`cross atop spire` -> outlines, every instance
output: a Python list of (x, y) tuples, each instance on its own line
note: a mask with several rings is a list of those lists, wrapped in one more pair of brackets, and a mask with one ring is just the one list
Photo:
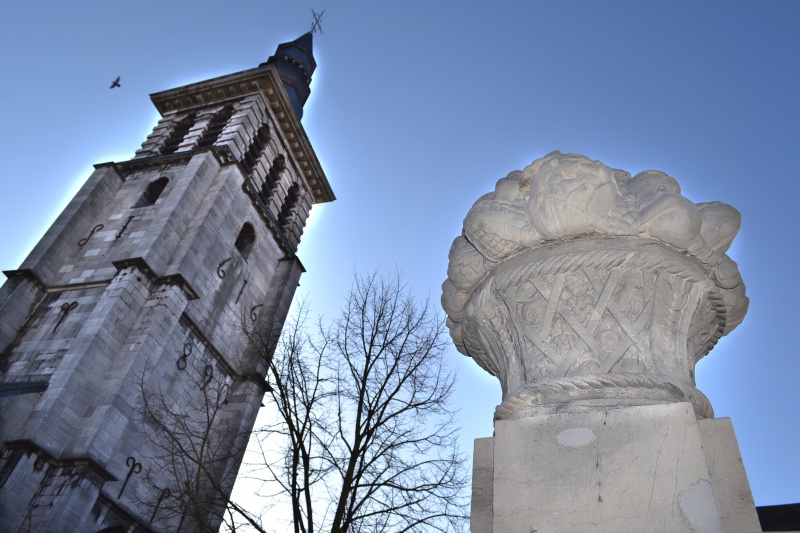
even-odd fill
[(321, 19), (325, 12), (325, 10), (319, 13), (312, 9), (311, 11), (314, 18), (314, 20), (311, 25), (311, 33), (315, 33), (318, 29), (320, 33), (324, 33), (322, 29), (321, 23)]

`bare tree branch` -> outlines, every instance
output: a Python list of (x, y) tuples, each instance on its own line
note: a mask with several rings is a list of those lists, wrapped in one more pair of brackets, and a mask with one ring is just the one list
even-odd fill
[[(249, 345), (242, 359), (243, 373), (266, 373), (270, 387), (266, 398), (276, 418), (255, 431), (253, 440), (259, 460), (248, 467), (247, 476), (262, 482), (262, 489), (274, 500), (283, 498), (290, 506), (293, 533), (333, 532), (458, 531), (466, 530), (467, 482), (463, 458), (457, 448), (454, 415), (448, 404), (455, 378), (444, 362), (444, 324), (426, 303), (419, 303), (409, 295), (399, 274), (385, 280), (374, 274), (355, 278), (339, 318), (310, 325), (308, 308), (305, 302), (283, 328), (272, 317), (253, 314), (241, 317), (241, 327)], [(230, 422), (229, 401), (243, 384), (218, 372), (182, 367), (181, 384), (192, 391), (179, 405), (171, 404), (175, 392), (163, 393), (145, 371), (140, 380), (142, 423), (146, 424), (155, 465), (144, 477), (149, 486), (143, 501), (152, 508), (152, 525), (184, 531), (216, 531), (222, 522), (230, 530), (265, 531), (264, 513), (254, 514), (227, 498), (237, 471), (237, 462), (230, 459), (241, 455), (248, 439)]]
[(235, 531), (238, 523), (247, 523), (254, 531), (265, 532), (259, 518), (227, 498), (238, 471), (238, 464), (230, 459), (240, 455), (248, 439), (229, 424), (224, 415), (228, 409), (229, 396), (236, 393), (237, 383), (233, 383), (220, 372), (208, 375), (189, 369), (181, 373), (186, 386), (201, 392), (183, 396), (185, 400), (177, 404), (169, 399), (173, 397), (151, 383), (150, 369), (146, 368), (138, 380), (141, 399), (139, 410), (140, 422), (150, 429), (145, 431), (152, 453), (152, 462), (144, 476), (145, 483), (150, 487), (146, 497), (139, 499), (145, 508), (152, 509), (150, 523), (156, 527), (189, 531), (216, 532), (223, 521), (231, 531)]
[[(462, 531), (465, 527), (467, 499), (464, 492), (467, 483), (462, 456), (457, 450), (454, 414), (447, 405), (455, 379), (443, 362), (444, 324), (426, 303), (420, 305), (407, 292), (400, 274), (386, 280), (374, 275), (356, 277), (340, 316), (328, 325), (319, 322), (312, 336), (307, 323), (308, 309), (304, 306), (272, 350), (259, 347), (254, 352), (270, 354), (269, 374), (273, 389), (271, 393), (278, 415), (276, 421), (260, 430), (259, 437), (263, 463), (250, 473), (278, 488), (291, 501), (295, 533), (309, 533), (322, 529), (340, 533), (364, 531)], [(245, 327), (252, 343), (263, 343), (269, 338), (270, 323)], [(277, 452), (284, 460), (279, 464), (270, 464)]]

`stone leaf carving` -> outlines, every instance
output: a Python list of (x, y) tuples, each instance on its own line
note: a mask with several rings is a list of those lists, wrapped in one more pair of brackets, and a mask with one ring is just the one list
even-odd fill
[(691, 401), (701, 416), (712, 414), (708, 400), (694, 388), (694, 364), (743, 319), (748, 303), (736, 263), (725, 255), (740, 225), (740, 216), (734, 208), (718, 202), (695, 204), (681, 196), (678, 182), (660, 171), (647, 171), (634, 176), (579, 155), (554, 152), (498, 181), (494, 192), (479, 198), (464, 220), (464, 234), (454, 240), (442, 298), (452, 338), (459, 349), (500, 380), (505, 398), (496, 415), (502, 418), (524, 416), (546, 409), (587, 408), (593, 406)]

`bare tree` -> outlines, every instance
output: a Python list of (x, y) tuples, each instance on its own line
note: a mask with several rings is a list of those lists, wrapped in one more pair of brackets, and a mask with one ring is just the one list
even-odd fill
[(327, 343), (324, 338), (316, 341), (310, 337), (307, 326), (308, 308), (303, 302), (292, 319), (288, 321), (282, 335), (274, 343), (272, 333), (276, 328), (268, 322), (260, 321), (245, 329), (254, 347), (270, 360), (268, 377), (272, 380), (270, 396), (278, 417), (257, 431), (255, 440), (260, 458), (253, 472), (263, 470), (265, 478), (273, 482), (279, 494), (287, 496), (291, 505), (294, 532), (312, 533), (315, 529), (314, 500), (313, 489), (324, 480), (330, 469), (323, 454), (330, 426), (327, 404), (331, 395), (330, 378), (325, 366)]
[(184, 394), (181, 402), (149, 383), (147, 368), (139, 379), (141, 398), (139, 411), (141, 420), (149, 429), (146, 433), (152, 454), (144, 476), (145, 488), (139, 496), (140, 503), (151, 510), (150, 523), (153, 527), (181, 531), (216, 532), (224, 521), (228, 530), (235, 531), (238, 524), (244, 523), (257, 531), (263, 531), (260, 518), (227, 498), (238, 472), (238, 461), (232, 458), (241, 457), (247, 442), (247, 435), (242, 435), (227, 415), (229, 399), (239, 385), (208, 365), (201, 371), (183, 366), (187, 388), (192, 390), (192, 394)]
[(274, 349), (259, 331), (272, 331), (271, 324), (249, 324), (245, 329), (253, 345), (270, 358), (269, 373), (277, 419), (259, 431), (257, 438), (262, 454), (261, 464), (250, 474), (277, 488), (290, 502), (295, 533), (312, 533), (317, 529), (339, 533), (365, 531), (458, 531), (464, 529), (467, 501), (464, 492), (467, 483), (462, 456), (458, 453), (453, 411), (447, 406), (455, 378), (443, 363), (444, 331), (442, 320), (426, 304), (419, 304), (407, 293), (400, 274), (386, 280), (374, 275), (356, 278), (340, 316), (329, 325), (317, 324), (313, 336), (306, 325), (305, 310)]

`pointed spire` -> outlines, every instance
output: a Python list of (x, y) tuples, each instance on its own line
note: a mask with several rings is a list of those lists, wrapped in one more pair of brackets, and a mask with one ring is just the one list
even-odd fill
[(269, 58), (265, 64), (271, 64), (275, 66), (283, 82), (284, 87), (296, 111), (298, 118), (303, 118), (303, 106), (307, 100), (310, 93), (310, 87), (311, 77), (316, 67), (316, 63), (313, 57), (313, 40), (311, 32), (307, 32), (294, 41), (280, 44), (277, 48), (275, 54)]
[(309, 54), (312, 52), (313, 44), (312, 32), (308, 32), (303, 35), (294, 41), (294, 45), (295, 44), (308, 50)]

